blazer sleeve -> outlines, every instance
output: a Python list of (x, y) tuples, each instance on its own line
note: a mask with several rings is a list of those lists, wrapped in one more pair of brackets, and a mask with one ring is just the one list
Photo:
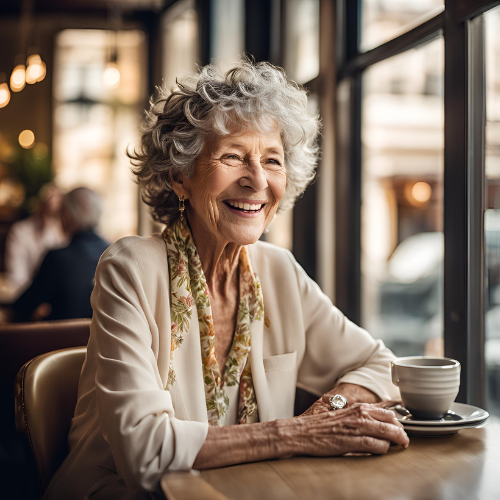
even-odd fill
[(343, 383), (350, 383), (362, 386), (377, 394), (382, 400), (399, 399), (399, 390), (391, 383), (390, 368), (390, 361), (396, 357), (384, 344), (382, 340), (376, 340), (366, 331), (347, 319), (339, 309), (335, 307), (329, 299), (296, 261), (293, 256), (289, 254), (295, 268), (301, 300), (303, 323), (306, 339), (304, 356), (299, 366), (297, 386), (319, 396), (331, 390), (337, 385)]
[(129, 487), (138, 487), (151, 491), (157, 489), (162, 475), (166, 470), (179, 470), (190, 469), (205, 440), (209, 424), (176, 419), (169, 391), (164, 388), (157, 367), (157, 361), (152, 346), (153, 338), (152, 329), (157, 328), (150, 303), (156, 302), (145, 294), (144, 284), (148, 279), (151, 287), (157, 277), (151, 276), (153, 266), (139, 257), (122, 259), (116, 256), (108, 257), (104, 255), (96, 270), (96, 284), (92, 297), (94, 314), (92, 323), (97, 345), (96, 393), (101, 431), (110, 447), (118, 473)]

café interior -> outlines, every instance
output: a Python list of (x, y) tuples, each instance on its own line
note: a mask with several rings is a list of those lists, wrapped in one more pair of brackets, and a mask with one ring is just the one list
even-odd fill
[[(488, 410), (490, 427), (500, 423), (500, 1), (492, 0), (4, 0), (0, 1), (0, 471), (5, 498), (39, 498), (64, 455), (65, 441), (76, 398), (76, 386), (65, 390), (66, 416), (55, 405), (49, 424), (39, 424), (45, 440), (59, 439), (59, 449), (47, 441), (43, 446), (49, 458), (37, 458), (27, 425), (23, 430), (25, 364), (52, 351), (79, 348), (81, 357), (66, 376), (77, 380), (89, 334), (90, 316), (52, 316), (44, 303), (21, 320), (14, 304), (31, 283), (14, 279), (12, 265), (13, 228), (23, 220), (38, 220), (51, 197), (61, 197), (77, 188), (88, 188), (99, 196), (103, 211), (95, 232), (108, 244), (129, 235), (148, 236), (163, 229), (152, 219), (131, 170), (126, 150), (138, 143), (145, 108), (158, 85), (173, 89), (177, 78), (210, 63), (225, 71), (245, 55), (283, 67), (288, 77), (308, 91), (308, 114), (321, 117), (320, 159), (315, 180), (295, 205), (276, 216), (261, 239), (291, 251), (310, 277), (348, 318), (385, 343), (397, 356), (433, 356), (457, 359), (461, 365), (460, 389), (456, 401)], [(472, 481), (480, 491), (468, 490), (469, 498), (500, 498), (500, 482), (492, 489)], [(178, 494), (174, 483), (162, 489), (168, 498), (227, 498), (222, 496)], [(451, 498), (449, 489), (423, 497), (386, 495), (382, 498)], [(224, 477), (202, 476), (224, 493)], [(299, 488), (292, 494), (268, 498), (310, 498)], [(498, 451), (489, 467), (500, 466)], [(19, 247), (33, 243), (20, 235)], [(327, 498), (320, 486), (315, 497)], [(249, 494), (229, 498), (258, 498)], [(347, 494), (340, 498), (363, 498)]]

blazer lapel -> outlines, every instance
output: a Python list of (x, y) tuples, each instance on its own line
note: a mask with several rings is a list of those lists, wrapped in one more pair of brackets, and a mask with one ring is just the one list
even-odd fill
[(251, 349), (250, 354), (252, 373), (253, 383), (256, 396), (260, 422), (271, 421), (275, 419), (273, 403), (271, 397), (264, 368), (263, 359), (263, 346), (264, 320), (260, 321), (254, 321), (250, 323), (251, 343)]

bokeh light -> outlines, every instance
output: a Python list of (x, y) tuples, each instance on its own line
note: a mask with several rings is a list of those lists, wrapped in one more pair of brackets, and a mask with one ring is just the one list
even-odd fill
[(34, 54), (29, 56), (27, 60), (26, 79), (27, 84), (33, 84), (39, 82), (43, 80), (46, 74), (46, 67), (39, 54)]
[(110, 61), (106, 66), (102, 76), (103, 82), (105, 86), (111, 89), (116, 89), (119, 85), (121, 76), (116, 63)]
[(22, 147), (26, 149), (30, 149), (35, 143), (35, 137), (34, 133), (30, 130), (24, 130), (20, 133), (19, 138), (19, 143)]
[(413, 197), (417, 202), (421, 203), (425, 203), (429, 201), (432, 195), (432, 187), (426, 182), (421, 181), (415, 183), (412, 188), (411, 193)]
[(37, 160), (41, 160), (45, 159), (48, 155), (49, 151), (47, 144), (46, 144), (42, 142), (37, 142), (34, 147), (33, 150), (33, 155)]
[(4, 82), (5, 83), (0, 83), (0, 108), (2, 108), (6, 106), (10, 101), (10, 93), (8, 85)]
[(25, 86), (26, 82), (26, 70), (24, 64), (18, 64), (14, 69), (11, 75), (10, 82), (10, 87), (13, 92), (18, 92), (22, 90)]

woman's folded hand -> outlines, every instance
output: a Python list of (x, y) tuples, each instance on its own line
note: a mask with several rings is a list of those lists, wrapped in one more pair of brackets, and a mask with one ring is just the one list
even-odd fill
[(288, 444), (290, 455), (334, 456), (349, 453), (363, 453), (382, 454), (387, 452), (391, 443), (407, 448), (409, 444), (409, 439), (401, 423), (397, 421), (393, 412), (372, 404), (362, 403), (356, 403), (347, 408), (333, 411), (326, 411), (313, 415), (303, 415), (293, 419), (279, 421), (278, 430), (282, 440)]

